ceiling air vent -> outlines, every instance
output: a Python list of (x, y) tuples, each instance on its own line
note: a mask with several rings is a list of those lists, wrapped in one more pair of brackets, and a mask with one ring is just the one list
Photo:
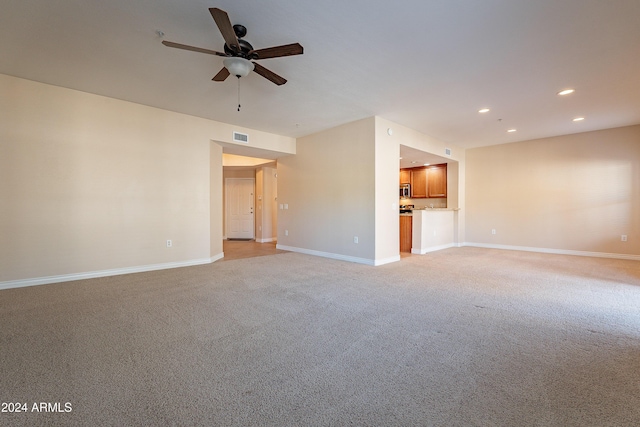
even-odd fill
[(244, 143), (248, 143), (248, 134), (245, 134), (233, 131), (233, 141), (238, 142)]
[(445, 155), (450, 156), (451, 156), (451, 149), (447, 148), (445, 148)]

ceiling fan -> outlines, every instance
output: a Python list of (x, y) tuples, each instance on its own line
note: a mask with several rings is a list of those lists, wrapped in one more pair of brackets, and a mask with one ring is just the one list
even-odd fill
[(257, 63), (256, 60), (303, 54), (303, 47), (297, 43), (255, 50), (249, 42), (243, 39), (248, 30), (242, 25), (232, 25), (226, 12), (218, 8), (208, 8), (225, 41), (224, 52), (220, 52), (202, 48), (181, 44), (164, 40), (162, 42), (165, 46), (225, 57), (223, 68), (213, 77), (213, 81), (222, 82), (231, 74), (239, 77), (244, 77), (253, 71), (277, 85), (284, 85), (287, 80)]

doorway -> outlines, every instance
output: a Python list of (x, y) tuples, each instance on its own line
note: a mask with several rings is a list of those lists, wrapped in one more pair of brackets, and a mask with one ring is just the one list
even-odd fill
[(251, 178), (225, 178), (226, 232), (227, 239), (236, 239), (251, 240), (255, 238), (254, 221), (254, 197), (255, 179)]

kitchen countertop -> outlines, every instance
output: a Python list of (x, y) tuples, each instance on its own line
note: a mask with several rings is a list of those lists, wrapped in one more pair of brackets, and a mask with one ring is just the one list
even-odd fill
[[(413, 212), (419, 211), (418, 212), (424, 211), (426, 212), (433, 211), (457, 211), (461, 209), (459, 208), (417, 208), (413, 209)], [(412, 216), (414, 214), (412, 213), (400, 213), (400, 215), (408, 216)]]

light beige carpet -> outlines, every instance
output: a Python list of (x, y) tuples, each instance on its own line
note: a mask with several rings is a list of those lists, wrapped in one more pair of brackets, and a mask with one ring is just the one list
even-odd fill
[(0, 413), (0, 425), (90, 425), (335, 426), (640, 426), (640, 262), (470, 248), (454, 248), (379, 267), (372, 267), (292, 253), (178, 269), (0, 291), (0, 398), (1, 402), (48, 403), (71, 403), (71, 413)]

